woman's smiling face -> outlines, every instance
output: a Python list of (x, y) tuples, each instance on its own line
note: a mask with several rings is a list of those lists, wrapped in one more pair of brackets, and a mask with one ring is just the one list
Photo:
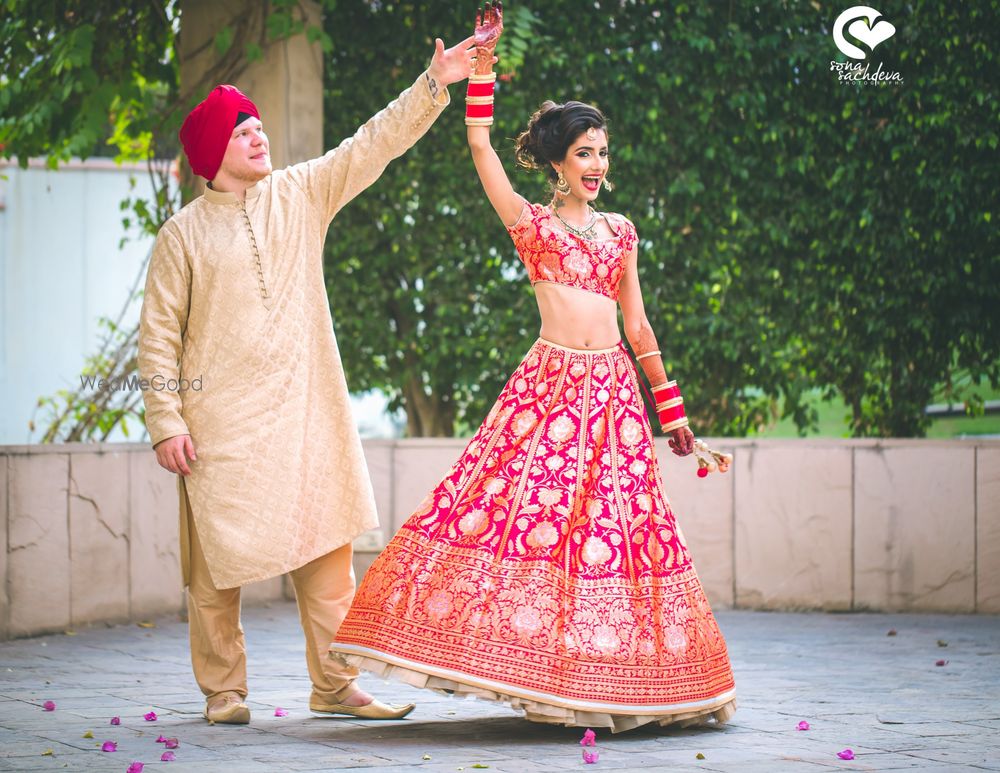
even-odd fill
[(586, 202), (592, 201), (597, 198), (601, 185), (608, 172), (610, 163), (606, 130), (590, 128), (578, 136), (571, 144), (562, 163), (553, 162), (553, 167), (562, 173), (570, 187), (570, 195)]

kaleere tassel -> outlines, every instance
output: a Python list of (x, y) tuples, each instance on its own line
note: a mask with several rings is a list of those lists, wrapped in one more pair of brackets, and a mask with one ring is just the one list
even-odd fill
[(698, 464), (698, 477), (705, 477), (711, 472), (717, 471), (723, 473), (728, 472), (733, 459), (732, 455), (713, 450), (702, 439), (695, 439), (693, 446), (693, 453)]

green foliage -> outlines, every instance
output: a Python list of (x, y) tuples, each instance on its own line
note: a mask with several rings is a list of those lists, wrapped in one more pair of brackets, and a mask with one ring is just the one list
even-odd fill
[[(305, 14), (298, 0), (272, 0), (262, 5), (247, 1), (246, 13), (236, 12), (233, 27), (222, 27), (213, 39), (214, 59), (204, 64), (201, 82), (185, 83), (186, 93), (180, 94), (178, 64), (174, 55), (180, 15), (178, 0), (87, 0), (0, 0), (0, 152), (7, 158), (16, 156), (23, 167), (33, 156), (45, 156), (52, 168), (73, 156), (84, 158), (113, 149), (118, 161), (145, 161), (154, 192), (152, 198), (130, 195), (120, 203), (126, 232), (133, 228), (152, 236), (174, 212), (179, 198), (169, 162), (180, 152), (176, 134), (184, 114), (211, 84), (237, 79), (248, 63), (263, 56), (266, 45), (303, 32), (327, 50), (331, 42), (321, 28), (304, 22)], [(83, 385), (38, 400), (44, 416), (43, 441), (105, 439), (118, 426), (127, 436), (129, 417), (142, 417), (141, 397), (135, 392), (103, 390)], [(119, 379), (135, 373), (137, 330), (120, 327), (139, 291), (136, 285), (115, 320), (100, 320), (106, 331), (97, 353), (87, 358), (83, 374)]]
[[(509, 4), (501, 55), (494, 140), (518, 190), (536, 202), (548, 198), (542, 176), (514, 170), (512, 140), (543, 99), (591, 101), (611, 120), (614, 193), (602, 195), (601, 206), (632, 217), (641, 235), (640, 268), (647, 308), (672, 373), (681, 379), (698, 432), (741, 435), (783, 417), (804, 431), (816, 423), (815, 388), (847, 405), (854, 435), (922, 435), (928, 427), (923, 405), (960, 394), (976, 407), (983, 390), (1000, 385), (1000, 252), (995, 224), (1000, 120), (996, 89), (1000, 2), (915, 1), (887, 11), (897, 31), (871, 58), (902, 74), (902, 86), (841, 86), (828, 64), (839, 56), (829, 32), (841, 6), (824, 3), (667, 3), (650, 0)], [(337, 218), (327, 249), (327, 284), (346, 367), (353, 389), (381, 388), (408, 411), (410, 434), (449, 434), (476, 426), (538, 329), (537, 309), (510, 240), (483, 195), (466, 148), (460, 84), (452, 106), (423, 140)], [(51, 164), (111, 147), (121, 160), (171, 156), (185, 99), (179, 96), (174, 48), (177, 2), (0, 0), (0, 144), (5, 157), (47, 156)], [(332, 147), (410, 83), (429, 59), (435, 36), (453, 43), (471, 32), (473, 6), (457, 11), (455, 3), (327, 0), (324, 29), (309, 25), (295, 0), (272, 0), (260, 10), (264, 31), (250, 30), (243, 15), (218, 33), (213, 45), (228, 80), (276, 39), (303, 32), (327, 53), (326, 137)], [(157, 171), (164, 197), (127, 202), (128, 218), (154, 230), (170, 211), (165, 170)], [(81, 393), (53, 407), (84, 422), (94, 396)], [(113, 349), (116, 363), (130, 358), (128, 334)]]
[(0, 128), (0, 150), (7, 159), (16, 154), (22, 166), (33, 156), (46, 156), (52, 167), (69, 158), (104, 154), (106, 144), (113, 146), (122, 160), (144, 159), (155, 127), (163, 121), (163, 107), (175, 94), (177, 79), (176, 63), (170, 55), (176, 2), (121, 3), (115, 0), (4, 0), (0, 5)]
[[(547, 197), (540, 180), (514, 170), (510, 142), (542, 99), (580, 99), (598, 104), (611, 120), (614, 194), (602, 196), (601, 205), (632, 217), (641, 236), (640, 269), (647, 309), (672, 373), (681, 378), (698, 432), (743, 435), (782, 415), (805, 431), (817, 421), (811, 388), (844, 397), (854, 435), (922, 435), (928, 426), (922, 410), (938, 386), (960, 372), (976, 383), (1000, 383), (1000, 262), (993, 213), (1000, 176), (995, 160), (1000, 121), (996, 92), (999, 2), (915, 2), (892, 11), (897, 33), (871, 57), (904, 76), (902, 86), (842, 86), (828, 64), (839, 56), (829, 31), (840, 7), (817, 3), (727, 4), (642, 2), (565, 2), (508, 6), (499, 70), (517, 75), (498, 89), (494, 138), (518, 191), (537, 201)], [(328, 287), (352, 388), (384, 388), (411, 413), (411, 433), (447, 433), (452, 416), (476, 424), (537, 330), (537, 314), (509, 239), (484, 199), (465, 146), (460, 86), (452, 87), (453, 105), (424, 139), (337, 219), (328, 246)], [(453, 3), (370, 2), (340, 1), (325, 23), (336, 51), (328, 66), (327, 139), (337, 142), (412, 80), (427, 59), (434, 35), (455, 42), (470, 31), (470, 18), (456, 16)]]

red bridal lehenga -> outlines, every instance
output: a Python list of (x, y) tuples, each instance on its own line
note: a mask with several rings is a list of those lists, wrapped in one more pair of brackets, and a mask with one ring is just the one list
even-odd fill
[[(363, 669), (421, 687), (505, 702), (534, 721), (625, 730), (648, 723), (725, 721), (736, 711), (734, 681), (725, 645), (664, 492), (635, 367), (623, 346), (597, 351), (574, 350), (540, 339), (533, 345), (507, 383), (487, 417), (445, 479), (429, 495), (368, 570), (330, 651)], [(637, 239), (633, 224), (619, 216), (606, 216), (618, 237), (594, 242), (561, 229), (547, 208), (529, 203), (510, 232), (532, 281), (557, 282), (617, 299), (626, 258)]]

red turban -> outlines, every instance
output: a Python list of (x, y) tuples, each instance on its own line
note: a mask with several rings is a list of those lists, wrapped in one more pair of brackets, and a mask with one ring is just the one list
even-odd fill
[(185, 119), (178, 134), (191, 167), (195, 173), (209, 180), (215, 177), (221, 165), (238, 116), (241, 112), (259, 119), (259, 113), (253, 102), (236, 87), (229, 85), (219, 85), (212, 90), (206, 99), (196, 106)]

